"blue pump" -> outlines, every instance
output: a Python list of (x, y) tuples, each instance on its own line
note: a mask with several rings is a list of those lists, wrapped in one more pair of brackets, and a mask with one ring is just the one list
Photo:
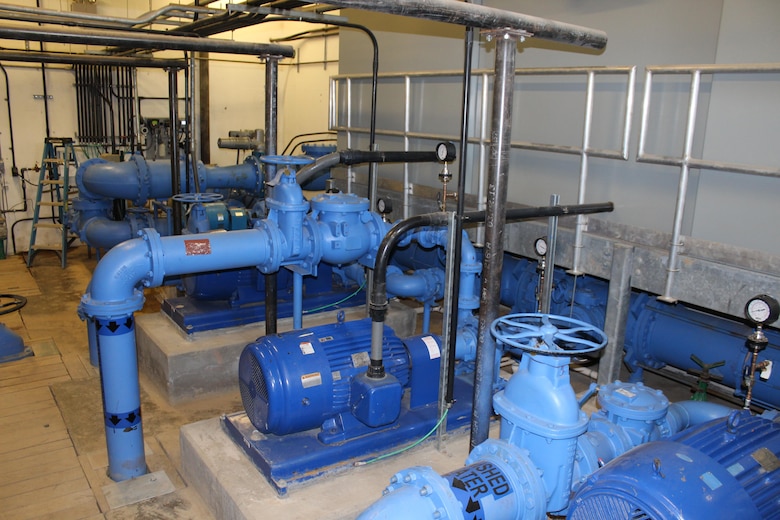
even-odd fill
[[(735, 396), (744, 397), (743, 380), (749, 361), (745, 340), (752, 330), (746, 323), (694, 309), (682, 303), (670, 305), (646, 293), (636, 292), (632, 295), (626, 329), (624, 361), (632, 373), (631, 381), (641, 381), (645, 368), (658, 369), (668, 365), (684, 371), (694, 371), (701, 368), (690, 356), (695, 355), (707, 364), (725, 361), (725, 365), (712, 371), (713, 376), (719, 376), (722, 384), (734, 389)], [(557, 267), (554, 272), (554, 288), (551, 300), (551, 312), (603, 327), (606, 313), (608, 286), (606, 281), (586, 275), (575, 278)], [(535, 290), (538, 284), (537, 263), (529, 260), (505, 255), (502, 276), (501, 301), (515, 312), (523, 312), (536, 307)], [(753, 403), (774, 409), (780, 406), (780, 373), (773, 370), (770, 376), (757, 378), (753, 391)], [(758, 362), (769, 361), (775, 366), (780, 366), (780, 332), (773, 328), (763, 328), (770, 345), (758, 355)]]
[[(600, 468), (622, 454), (646, 443), (666, 439), (700, 421), (709, 421), (729, 414), (728, 408), (710, 403), (687, 402), (681, 405), (670, 404), (661, 392), (644, 387), (641, 383), (616, 382), (599, 389), (601, 411), (587, 418), (580, 408), (570, 384), (568, 367), (570, 356), (597, 351), (607, 343), (603, 332), (583, 322), (559, 316), (532, 314), (516, 314), (497, 319), (491, 329), (499, 344), (508, 349), (523, 351), (519, 367), (505, 388), (494, 396), (494, 408), (501, 416), (501, 438), (487, 440), (472, 451), (463, 468), (439, 477), (431, 468), (417, 467), (404, 470), (393, 476), (384, 496), (358, 517), (362, 520), (436, 518), (458, 520), (477, 518), (493, 520), (545, 519), (550, 514), (563, 516), (568, 513), (571, 497)], [(622, 518), (627, 516), (595, 514), (578, 518)]]

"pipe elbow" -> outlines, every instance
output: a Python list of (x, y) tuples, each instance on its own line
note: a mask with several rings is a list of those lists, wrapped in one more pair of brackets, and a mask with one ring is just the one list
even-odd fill
[(121, 199), (136, 200), (140, 195), (139, 180), (139, 171), (135, 161), (117, 162), (111, 162), (101, 159), (92, 159), (82, 164), (77, 173), (77, 184), (81, 196), (92, 200), (103, 199)]
[(670, 405), (667, 414), (667, 419), (669, 423), (672, 435), (691, 427), (699, 425), (710, 421), (728, 416), (733, 409), (727, 406), (709, 402), (693, 401), (680, 401)]
[(113, 221), (106, 218), (96, 217), (87, 221), (79, 233), (82, 240), (86, 242), (90, 246), (101, 249), (110, 249), (123, 242), (133, 238), (131, 225), (126, 221)]
[(162, 273), (157, 278), (154, 274), (153, 257), (150, 241), (159, 240), (159, 235), (151, 230), (146, 230), (142, 237), (126, 241), (113, 248), (104, 256), (95, 269), (86, 294), (82, 297), (81, 310), (87, 316), (107, 319), (127, 316), (144, 307), (143, 286), (150, 286), (162, 278)]

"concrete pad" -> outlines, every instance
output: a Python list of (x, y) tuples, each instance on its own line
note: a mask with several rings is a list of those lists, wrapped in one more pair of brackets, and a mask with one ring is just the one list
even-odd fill
[[(265, 334), (265, 322), (187, 335), (163, 313), (144, 314), (138, 313), (136, 317), (136, 334), (139, 369), (161, 392), (171, 404), (185, 402), (207, 396), (236, 391), (238, 387), (238, 360), (244, 347)], [(413, 334), (416, 326), (416, 314), (414, 310), (398, 302), (391, 302), (387, 323), (399, 337), (407, 337)], [(337, 322), (336, 310), (303, 316), (303, 328)], [(365, 310), (362, 306), (344, 310), (347, 320), (357, 320), (365, 317)], [(292, 318), (278, 319), (278, 332), (292, 331)]]
[(322, 477), (294, 490), (281, 499), (239, 447), (235, 445), (223, 429), (219, 417), (183, 426), (180, 434), (183, 475), (189, 486), (196, 489), (215, 517), (224, 520), (236, 520), (264, 518), (283, 518), (287, 520), (341, 520), (355, 517), (381, 496), (392, 475), (400, 470), (417, 465), (430, 466), (440, 473), (445, 473), (462, 467), (468, 454), (468, 432), (449, 438), (444, 444), (446, 451), (441, 453), (435, 449), (435, 441), (431, 441), (397, 456), (335, 474)]
[(102, 491), (111, 509), (114, 509), (164, 495), (176, 491), (175, 487), (164, 471), (158, 471), (153, 473), (149, 473), (135, 478), (103, 486)]

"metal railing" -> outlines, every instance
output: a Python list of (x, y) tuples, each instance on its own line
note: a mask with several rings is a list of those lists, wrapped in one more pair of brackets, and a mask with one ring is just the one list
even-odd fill
[[(659, 298), (664, 301), (673, 302), (677, 300), (671, 295), (675, 276), (680, 269), (679, 262), (679, 254), (683, 244), (681, 238), (682, 227), (690, 169), (704, 169), (771, 177), (780, 177), (780, 168), (708, 160), (692, 157), (694, 139), (696, 132), (696, 122), (702, 75), (746, 73), (780, 73), (780, 63), (732, 65), (693, 65), (655, 66), (647, 67), (646, 71), (638, 151), (636, 161), (640, 162), (680, 167), (680, 172), (670, 248), (667, 263), (667, 272), (663, 294)], [(671, 75), (689, 75), (691, 79), (683, 147), (681, 156), (676, 157), (653, 154), (646, 152), (646, 144), (648, 133), (648, 123), (651, 111), (651, 98), (653, 90), (653, 76), (662, 74)]]
[[(512, 148), (581, 156), (578, 184), (578, 204), (585, 203), (589, 157), (627, 160), (633, 113), (636, 66), (627, 67), (573, 67), (516, 69), (515, 77), (574, 76), (586, 76), (585, 99), (583, 109), (583, 128), (580, 146), (514, 140), (510, 143)], [(619, 143), (612, 149), (593, 148), (591, 138), (595, 87), (597, 75), (626, 76), (626, 84), (623, 107), (624, 115), (619, 133)], [(379, 80), (402, 80), (404, 85), (403, 130), (376, 129), (377, 135), (402, 138), (404, 150), (409, 150), (412, 139), (442, 140), (458, 141), (459, 135), (412, 131), (412, 81), (439, 78), (450, 78), (454, 81), (460, 81), (462, 71), (429, 71), (410, 73), (386, 73), (379, 76)], [(370, 74), (332, 76), (330, 84), (329, 129), (344, 132), (347, 147), (353, 147), (355, 134), (368, 134), (369, 128), (355, 126), (353, 102), (355, 82), (371, 80)], [(478, 146), (478, 209), (484, 209), (485, 193), (485, 178), (490, 144), (489, 125), (490, 82), (493, 75), (493, 70), (475, 70), (472, 75), (478, 86), (475, 98), (480, 106), (474, 124), (478, 135), (469, 137), (469, 143)], [(587, 217), (580, 215), (577, 219), (577, 223), (572, 273), (580, 275), (580, 260), (582, 245), (582, 235), (587, 225)], [(412, 189), (408, 164), (403, 166), (403, 218), (409, 218)], [(343, 89), (344, 109), (343, 120), (339, 119), (340, 89)], [(354, 172), (349, 169), (347, 177), (348, 191), (354, 180)]]

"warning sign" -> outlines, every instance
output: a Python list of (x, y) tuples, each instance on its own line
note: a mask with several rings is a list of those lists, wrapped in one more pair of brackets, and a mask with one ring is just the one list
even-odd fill
[(186, 255), (190, 256), (193, 255), (211, 255), (210, 239), (203, 239), (192, 239), (184, 241)]
[(506, 496), (511, 495), (513, 491), (505, 474), (491, 462), (481, 461), (450, 474), (446, 476), (456, 497), (463, 506), (464, 518), (468, 520), (483, 520), (487, 517), (485, 510), (492, 504)]

